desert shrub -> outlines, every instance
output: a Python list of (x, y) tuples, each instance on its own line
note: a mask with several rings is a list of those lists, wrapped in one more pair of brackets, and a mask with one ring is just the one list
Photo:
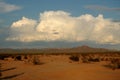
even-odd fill
[(75, 55), (71, 55), (69, 58), (70, 60), (75, 61), (79, 61), (79, 56)]
[(0, 60), (5, 60), (3, 59), (10, 57), (7, 55), (0, 55)]
[(111, 60), (111, 62), (113, 69), (120, 69), (120, 59), (115, 59)]
[(84, 55), (86, 56), (82, 56), (82, 62), (85, 63), (96, 62), (100, 62), (100, 57), (96, 57), (93, 55)]
[(24, 59), (28, 59), (28, 57), (26, 56), (24, 56)]
[(33, 64), (35, 65), (39, 65), (40, 63), (39, 57), (37, 56), (33, 56)]
[(89, 56), (86, 54), (82, 55), (81, 54), (81, 59), (83, 63), (89, 63), (88, 58), (89, 60)]
[(100, 62), (100, 59), (98, 58), (89, 58), (88, 61), (93, 62)]
[(105, 66), (114, 70), (116, 69), (120, 69), (120, 59), (113, 59), (109, 61), (111, 62), (106, 65)]
[(0, 62), (0, 80), (2, 76), (2, 72), (1, 68), (2, 66)]
[(22, 60), (22, 57), (20, 56), (16, 56), (15, 60)]
[(89, 63), (88, 59), (86, 58), (82, 58), (82, 62), (85, 63)]
[(104, 61), (104, 57), (103, 58), (102, 56), (101, 61)]
[(5, 57), (4, 56), (0, 56), (0, 60), (4, 60)]

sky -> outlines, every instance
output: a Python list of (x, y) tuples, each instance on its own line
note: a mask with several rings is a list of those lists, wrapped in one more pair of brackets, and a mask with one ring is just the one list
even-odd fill
[(73, 47), (77, 46), (86, 45), (93, 47), (97, 47), (120, 50), (120, 4), (120, 0), (0, 0), (0, 48), (54, 48)]

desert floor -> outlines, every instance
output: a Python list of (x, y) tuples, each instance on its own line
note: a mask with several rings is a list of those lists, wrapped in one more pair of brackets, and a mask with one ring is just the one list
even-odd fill
[(0, 61), (2, 64), (2, 78), (5, 78), (2, 80), (120, 80), (120, 71), (119, 69), (113, 70), (104, 66), (105, 64), (106, 66), (106, 62), (100, 62), (88, 63), (74, 62), (70, 61), (69, 56), (70, 55), (40, 55), (40, 57), (41, 65), (35, 65), (26, 63), (22, 61), (2, 61), (2, 60)]

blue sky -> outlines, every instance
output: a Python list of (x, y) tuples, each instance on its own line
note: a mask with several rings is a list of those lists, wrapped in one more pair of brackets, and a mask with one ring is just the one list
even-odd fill
[[(69, 47), (65, 45), (73, 46), (76, 46), (76, 43), (80, 45), (89, 45), (95, 47), (100, 47), (111, 48), (120, 49), (120, 39), (116, 37), (120, 34), (120, 32), (118, 32), (120, 27), (120, 4), (120, 0), (0, 0), (0, 37), (1, 37), (0, 41), (0, 46), (1, 48), (5, 47), (20, 48), (24, 46), (25, 47), (29, 47), (29, 45), (33, 47), (60, 47), (62, 46)], [(101, 25), (105, 28), (98, 33), (93, 33), (98, 35), (93, 36), (93, 34), (89, 35), (88, 34), (90, 33), (83, 33), (81, 30), (83, 29), (84, 31), (87, 30), (89, 31), (94, 28), (90, 28), (89, 29), (89, 24), (85, 25), (86, 21), (83, 21), (89, 18), (90, 18), (89, 23), (93, 26), (93, 22), (97, 24), (95, 25), (94, 29), (99, 28), (96, 25)], [(24, 29), (23, 27), (28, 26), (28, 22), (30, 26), (31, 25), (34, 25), (34, 29), (37, 29), (37, 31), (31, 31), (31, 30), (33, 26), (31, 26), (31, 28)], [(106, 37), (108, 38), (102, 40), (101, 36), (105, 34), (101, 34), (99, 33), (101, 32), (105, 33)], [(64, 21), (59, 21), (59, 19), (64, 20), (64, 16), (65, 17), (65, 21), (69, 21), (67, 22), (72, 24), (71, 25), (67, 25)], [(57, 35), (50, 36), (53, 34), (49, 35), (52, 31), (50, 30), (54, 28), (54, 33)], [(25, 25), (23, 26), (19, 26), (23, 28), (15, 29), (17, 28), (19, 23)], [(24, 38), (26, 36), (30, 38), (35, 38), (37, 39), (32, 39), (28, 42), (27, 43), (28, 38)], [(69, 33), (73, 29), (73, 31), (75, 35), (71, 37), (67, 36), (74, 35)], [(55, 24), (52, 26), (45, 26), (44, 22), (47, 24)], [(99, 20), (105, 22), (104, 24), (100, 23), (98, 23)], [(68, 35), (64, 37), (66, 38), (61, 38), (61, 35)], [(63, 28), (73, 25), (72, 28)], [(58, 26), (63, 25), (63, 24), (67, 26), (62, 27), (62, 28)], [(59, 24), (58, 24), (54, 21), (56, 20), (58, 19)], [(79, 30), (74, 29), (73, 28), (74, 25)], [(87, 28), (82, 28), (82, 26), (88, 26)], [(88, 38), (92, 35), (94, 39)], [(105, 27), (109, 25), (112, 27), (108, 28)], [(62, 33), (62, 29), (65, 29), (63, 34)], [(42, 31), (47, 34), (43, 34), (41, 32)], [(20, 39), (23, 37), (24, 39), (24, 41)], [(101, 41), (97, 39), (97, 38), (101, 38)], [(29, 36), (33, 35), (38, 37)], [(100, 35), (99, 36), (101, 37), (94, 37), (96, 36)], [(47, 21), (51, 19), (51, 22)], [(81, 28), (79, 28), (78, 26), (79, 24)], [(50, 37), (48, 38), (44, 37), (46, 36)], [(45, 39), (39, 39), (41, 38), (47, 38)], [(66, 42), (66, 45), (62, 44)], [(27, 22), (26, 24), (23, 22)], [(75, 23), (71, 23), (75, 21)], [(16, 22), (16, 24), (12, 24)], [(40, 45), (36, 44), (39, 43)], [(34, 34), (31, 33), (35, 32), (34, 33)], [(77, 36), (77, 37), (74, 36), (78, 35)], [(41, 13), (42, 15), (39, 14)], [(101, 17), (102, 14), (102, 19)], [(77, 19), (80, 18), (79, 20)], [(67, 40), (70, 39), (72, 40)], [(53, 46), (51, 45), (54, 44)]]
[[(15, 5), (21, 7), (21, 9), (19, 10), (12, 11), (8, 13), (2, 14), (0, 14), (0, 17), (4, 18), (2, 19), (6, 19), (8, 20), (9, 18), (9, 21), (13, 21), (19, 19), (23, 16), (30, 17), (28, 18), (38, 19), (39, 13), (42, 12), (52, 10), (63, 10), (69, 12), (74, 16), (78, 16), (84, 14), (91, 14), (95, 16), (99, 15), (97, 14), (102, 14), (107, 18), (111, 18), (117, 20), (115, 19), (119, 20), (120, 18), (120, 17), (117, 16), (120, 16), (120, 10), (118, 11), (108, 11), (110, 10), (106, 11), (101, 9), (101, 11), (96, 9), (96, 10), (91, 9), (87, 8), (86, 7), (86, 6), (90, 6), (90, 5), (94, 6), (98, 6), (102, 7), (103, 6), (109, 8), (118, 8), (120, 7), (119, 3), (120, 5), (120, 0), (103, 0), (105, 1), (97, 0), (71, 0), (67, 1), (69, 0), (64, 1), (66, 0), (58, 0), (60, 1), (56, 0), (28, 0), (30, 1), (24, 0), (17, 1), (15, 0), (3, 0), (5, 1), (1, 1), (12, 5)], [(14, 17), (16, 18), (13, 18)], [(11, 19), (12, 18), (14, 19)]]

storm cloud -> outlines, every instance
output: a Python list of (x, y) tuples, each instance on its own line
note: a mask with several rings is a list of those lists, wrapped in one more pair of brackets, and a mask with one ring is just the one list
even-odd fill
[(40, 17), (39, 20), (40, 21), (31, 19), (24, 17), (21, 18), (23, 19), (13, 22), (10, 28), (10, 33), (8, 37), (5, 39), (8, 41), (14, 41), (27, 42), (44, 41), (66, 41), (71, 42), (88, 41), (92, 41), (98, 43), (104, 44), (105, 43), (116, 44), (120, 43), (120, 36), (119, 38), (120, 32), (120, 22), (113, 22), (113, 20), (109, 19), (105, 19), (102, 14), (100, 14), (97, 16), (93, 16), (90, 14), (84, 14), (76, 17), (72, 16), (71, 15), (70, 13), (63, 11), (46, 11), (42, 13), (40, 13)]

